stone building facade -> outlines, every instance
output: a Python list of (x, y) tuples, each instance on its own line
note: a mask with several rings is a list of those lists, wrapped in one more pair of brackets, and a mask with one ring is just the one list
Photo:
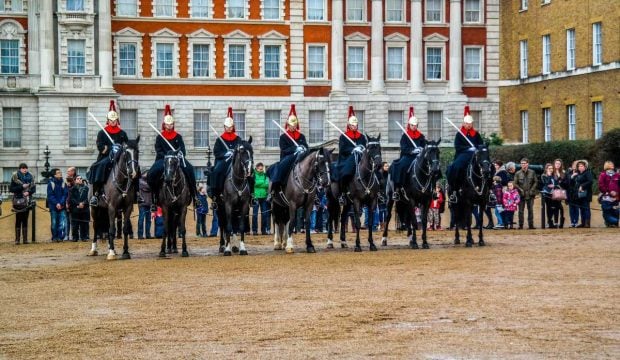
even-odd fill
[(0, 0), (0, 39), (4, 51), (0, 76), (0, 127), (3, 132), (0, 161), (5, 177), (23, 160), (38, 174), (44, 162), (43, 151), (49, 145), (52, 167), (77, 166), (81, 172), (96, 158), (95, 139), (98, 128), (88, 113), (103, 121), (111, 98), (117, 101), (123, 128), (132, 136), (141, 135), (141, 166), (149, 167), (154, 158), (154, 134), (147, 123), (160, 127), (164, 105), (170, 103), (177, 121), (177, 130), (184, 135), (190, 158), (200, 175), (206, 163), (206, 149), (215, 140), (210, 125), (220, 131), (229, 105), (234, 109), (238, 130), (245, 136), (253, 135), (257, 160), (270, 164), (278, 159), (277, 139), (280, 133), (270, 120), (285, 121), (291, 103), (295, 102), (302, 129), (314, 144), (336, 139), (339, 134), (326, 123), (325, 119), (345, 127), (348, 105), (353, 105), (366, 133), (381, 134), (387, 161), (396, 157), (400, 131), (393, 121), (406, 122), (408, 107), (413, 105), (426, 137), (441, 138), (449, 145), (455, 132), (443, 118), (461, 121), (465, 104), (469, 104), (478, 126), (485, 133), (499, 132), (499, 0), (52, 0)]
[(595, 0), (586, 2), (549, 0), (533, 1), (520, 0), (508, 2), (501, 8), (500, 113), (502, 134), (509, 142), (522, 143), (557, 140), (596, 139), (609, 129), (620, 127), (620, 24), (618, 17), (620, 3), (616, 1)]

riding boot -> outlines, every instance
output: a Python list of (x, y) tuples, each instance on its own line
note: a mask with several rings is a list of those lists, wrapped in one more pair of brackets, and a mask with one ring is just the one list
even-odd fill
[(151, 193), (151, 197), (152, 203), (150, 209), (151, 212), (156, 212), (157, 210), (157, 206), (158, 200), (157, 195), (155, 191), (152, 191)]
[(93, 184), (93, 194), (90, 200), (90, 206), (92, 206), (96, 207), (98, 204), (99, 188), (101, 187), (97, 184)]
[[(27, 224), (23, 224), (25, 225), (22, 225), (22, 242), (23, 244), (27, 244), (29, 243), (28, 238), (28, 229)], [(34, 244), (35, 240), (35, 239), (33, 239), (32, 241)]]
[(15, 227), (15, 245), (19, 245), (20, 244), (20, 240), (21, 236), (20, 237), (21, 231), (21, 227)]
[(563, 217), (561, 217), (559, 221), (559, 226), (557, 227), (562, 228), (564, 227), (565, 218)]
[(395, 201), (400, 201), (400, 197), (401, 189), (399, 186), (395, 186), (392, 196), (392, 199)]

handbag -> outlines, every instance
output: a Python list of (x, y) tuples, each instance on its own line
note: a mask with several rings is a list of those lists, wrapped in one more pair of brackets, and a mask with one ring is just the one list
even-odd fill
[(562, 201), (567, 199), (567, 195), (566, 190), (562, 189), (553, 189), (551, 195), (551, 199), (555, 201)]
[(13, 209), (17, 210), (21, 210), (27, 207), (28, 201), (29, 200), (25, 197), (21, 197), (19, 198), (13, 197), (12, 201)]
[(578, 197), (579, 199), (583, 199), (587, 197), (587, 191), (583, 190), (579, 190), (578, 193)]

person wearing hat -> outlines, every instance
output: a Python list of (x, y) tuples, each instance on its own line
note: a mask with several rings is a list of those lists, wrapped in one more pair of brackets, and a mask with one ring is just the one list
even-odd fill
[(120, 145), (128, 141), (128, 137), (125, 131), (121, 129), (119, 117), (115, 105), (114, 100), (111, 100), (105, 128), (99, 131), (97, 137), (96, 142), (98, 153), (97, 161), (91, 166), (89, 173), (88, 180), (92, 185), (93, 195), (90, 200), (90, 206), (97, 206), (100, 193), (111, 169), (113, 155), (120, 150)]
[[(406, 132), (402, 134), (400, 141), (400, 158), (394, 161), (390, 167), (390, 176), (394, 184), (394, 188), (393, 199), (396, 201), (400, 200), (400, 195), (402, 188), (404, 178), (404, 174), (409, 168), (426, 143), (425, 137), (418, 129), (419, 120), (414, 116), (414, 107), (409, 107), (409, 117), (407, 125)], [(411, 143), (414, 142), (416, 146)]]
[(290, 171), (293, 167), (296, 159), (307, 151), (308, 145), (305, 136), (299, 130), (299, 121), (296, 114), (295, 104), (292, 104), (290, 110), (286, 126), (286, 133), (281, 134), (279, 139), (280, 157), (280, 161), (269, 167), (267, 174), (271, 182), (271, 195), (278, 194), (283, 197), (282, 192), (286, 184)]
[(224, 121), (224, 131), (220, 137), (215, 141), (213, 151), (215, 159), (215, 163), (209, 177), (209, 183), (210, 185), (207, 192), (209, 197), (213, 199), (220, 195), (224, 186), (224, 182), (226, 177), (226, 173), (232, 162), (233, 150), (242, 143), (242, 140), (236, 133), (233, 116), (232, 107), (228, 108), (227, 116)]
[(35, 192), (35, 182), (33, 176), (28, 170), (28, 165), (25, 163), (21, 163), (17, 172), (13, 173), (9, 189), (13, 194), (13, 208), (16, 212), (15, 217), (15, 244), (19, 246), (21, 238), (24, 244), (28, 244), (28, 223), (30, 200)]
[(355, 114), (352, 106), (349, 106), (349, 111), (346, 132), (339, 137), (339, 153), (337, 162), (335, 167), (336, 179), (339, 182), (340, 196), (339, 200), (341, 204), (345, 204), (345, 196), (348, 192), (349, 184), (352, 180), (355, 174), (355, 170), (358, 159), (354, 154), (361, 155), (367, 144), (367, 138), (358, 131), (358, 120)]
[(186, 151), (184, 141), (181, 135), (175, 131), (175, 120), (171, 112), (170, 104), (165, 106), (161, 135), (157, 136), (155, 143), (156, 158), (154, 163), (149, 170), (147, 176), (147, 182), (151, 190), (152, 201), (151, 210), (153, 212), (157, 210), (158, 200), (158, 195), (164, 169), (164, 159), (167, 153), (172, 150), (168, 144), (169, 144), (176, 150), (180, 151), (183, 157), (180, 162), (182, 170), (188, 182), (190, 193), (193, 199), (196, 197), (196, 184), (194, 168), (190, 162), (185, 159)]
[(459, 134), (457, 133), (454, 140), (455, 153), (454, 160), (447, 170), (447, 176), (451, 194), (450, 193), (449, 202), (454, 203), (458, 202), (457, 193), (457, 179), (465, 177), (465, 171), (475, 152), (477, 147), (483, 144), (483, 140), (481, 136), (473, 127), (473, 117), (471, 116), (469, 106), (465, 106), (463, 123)]

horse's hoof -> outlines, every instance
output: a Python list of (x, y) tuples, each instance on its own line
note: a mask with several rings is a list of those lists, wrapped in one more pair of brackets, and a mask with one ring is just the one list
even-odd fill
[(171, 249), (167, 249), (166, 252), (167, 254), (171, 254), (172, 253)]
[(283, 250), (282, 244), (277, 244), (279, 245), (274, 245), (274, 250)]
[(423, 243), (423, 244), (422, 248), (425, 249), (429, 249), (430, 248), (428, 244), (429, 243)]
[(417, 243), (417, 242), (410, 241), (409, 244), (410, 248), (413, 249), (419, 249), (419, 247)]
[(478, 245), (482, 247), (482, 246), (486, 246), (485, 242), (483, 241), (485, 240), (479, 240), (479, 241)]
[(362, 248), (360, 246), (356, 246), (354, 250), (354, 252), (362, 252)]
[(316, 251), (314, 247), (312, 246), (308, 247), (307, 247), (306, 251), (308, 252), (306, 253), (316, 253)]
[(166, 257), (166, 253), (162, 251), (162, 252), (159, 253), (159, 257), (161, 258), (165, 258)]
[(117, 260), (117, 256), (114, 254), (108, 254), (107, 256), (107, 260)]
[(131, 257), (129, 253), (127, 252), (128, 253), (123, 253), (121, 257), (121, 259), (126, 260), (131, 259)]
[(466, 247), (470, 248), (471, 247), (473, 246), (473, 243), (468, 241), (467, 243), (466, 241)]
[(370, 244), (369, 249), (371, 251), (377, 251), (377, 248), (375, 244)]
[(455, 239), (454, 242), (455, 245), (459, 245), (460, 244), (460, 240), (459, 239)]
[(219, 253), (224, 253), (225, 249), (225, 248), (224, 246), (220, 246), (219, 249)]
[(285, 251), (286, 251), (287, 254), (293, 254), (294, 252), (294, 248), (290, 247), (291, 248), (287, 247)]
[(387, 246), (387, 239), (382, 239), (381, 244), (381, 246)]
[(233, 253), (237, 253), (239, 252), (239, 248), (235, 246), (232, 247), (232, 251)]
[(329, 243), (331, 244), (327, 244), (326, 248), (329, 249), (334, 249), (334, 248), (333, 244)]
[(176, 254), (177, 252), (178, 254), (178, 248), (177, 250), (176, 248), (172, 250), (172, 253)]
[(224, 256), (231, 256), (232, 254), (232, 252), (230, 251), (224, 251)]
[(91, 250), (88, 254), (87, 256), (98, 256), (98, 251), (94, 250)]
[(341, 248), (348, 248), (348, 244), (346, 243), (341, 243)]
[(248, 255), (248, 254), (247, 250), (241, 250), (239, 253), (239, 255)]
[(183, 251), (181, 255), (183, 257), (189, 257), (189, 253), (187, 251)]

